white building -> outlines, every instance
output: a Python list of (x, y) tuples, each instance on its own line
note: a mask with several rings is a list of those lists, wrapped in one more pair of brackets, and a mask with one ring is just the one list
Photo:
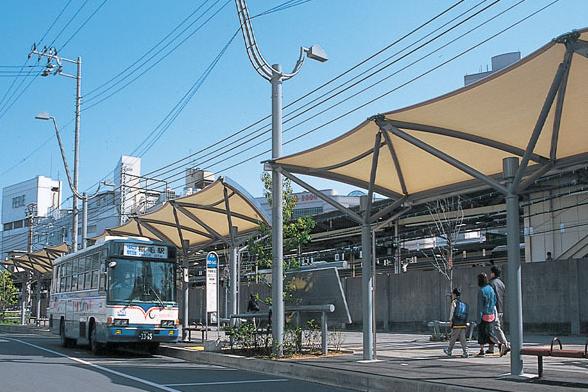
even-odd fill
[(54, 215), (59, 208), (62, 195), (61, 191), (62, 187), (61, 181), (42, 176), (37, 177), (3, 188), (2, 193), (2, 257), (4, 257), (6, 252), (12, 250), (27, 250), (27, 206), (35, 207), (36, 211), (36, 216), (41, 218)]
[(466, 74), (464, 77), (464, 85), (467, 86), (492, 74), (520, 60), (521, 56), (520, 52), (510, 52), (491, 57), (491, 68), (492, 69), (473, 74)]
[[(297, 202), (293, 212), (293, 218), (295, 219), (302, 216), (312, 216), (335, 210), (335, 208), (312, 193), (308, 192), (301, 192), (293, 194), (297, 197)], [(345, 207), (351, 207), (359, 205), (359, 203), (361, 192), (356, 191), (352, 192), (348, 195), (338, 195), (336, 191), (332, 189), (328, 189), (324, 190), (321, 190), (321, 192)], [(268, 202), (264, 197), (260, 197), (256, 200), (269, 212), (271, 209)]]

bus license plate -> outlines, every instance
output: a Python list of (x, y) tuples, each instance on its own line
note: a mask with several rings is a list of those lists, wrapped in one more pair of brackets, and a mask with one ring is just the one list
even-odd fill
[(153, 339), (153, 333), (149, 331), (141, 331), (139, 337), (140, 340), (143, 341), (149, 341)]

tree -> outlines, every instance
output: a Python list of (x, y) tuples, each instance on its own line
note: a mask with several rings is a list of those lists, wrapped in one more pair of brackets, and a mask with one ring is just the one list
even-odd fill
[[(315, 220), (311, 217), (300, 217), (296, 219), (292, 219), (294, 209), (297, 199), (293, 192), (290, 179), (285, 179), (283, 183), (283, 222), (284, 246), (286, 250), (297, 249), (297, 255), (300, 257), (302, 246), (310, 242), (311, 237), (310, 234), (315, 225)], [(271, 228), (264, 224), (260, 224), (260, 236), (256, 239), (249, 240), (248, 249), (250, 254), (256, 261), (258, 267), (265, 268), (271, 268), (272, 264), (272, 251), (271, 247), (272, 241), (271, 232)], [(261, 177), (264, 187), (264, 195), (271, 208), (272, 202), (272, 179), (270, 173), (264, 172)], [(298, 267), (299, 262), (297, 257), (292, 257), (284, 260), (286, 270)]]
[(16, 305), (18, 301), (18, 291), (14, 284), (11, 273), (7, 271), (1, 271), (0, 274), (0, 321), (4, 320), (5, 311), (10, 307)]
[(434, 245), (430, 254), (424, 253), (431, 258), (431, 262), (433, 266), (449, 283), (449, 292), (453, 291), (453, 261), (456, 249), (456, 244), (463, 227), (464, 214), (462, 206), (462, 199), (458, 196), (438, 200), (427, 205), (428, 212), (434, 224), (431, 234), (433, 238)]

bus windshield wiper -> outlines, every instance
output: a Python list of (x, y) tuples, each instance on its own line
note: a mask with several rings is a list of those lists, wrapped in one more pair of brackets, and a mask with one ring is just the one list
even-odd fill
[(155, 295), (160, 304), (161, 308), (164, 308), (165, 306), (159, 295), (157, 293), (151, 286), (149, 286), (149, 290)]

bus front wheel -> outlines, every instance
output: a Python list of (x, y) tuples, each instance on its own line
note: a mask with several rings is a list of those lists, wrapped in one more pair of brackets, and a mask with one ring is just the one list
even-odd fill
[(71, 347), (72, 345), (72, 339), (67, 338), (65, 334), (65, 324), (63, 318), (60, 322), (60, 341), (62, 346), (66, 348)]
[(89, 344), (91, 352), (96, 355), (100, 354), (103, 350), (103, 345), (96, 340), (96, 328), (94, 323), (91, 323), (90, 327), (89, 338)]

